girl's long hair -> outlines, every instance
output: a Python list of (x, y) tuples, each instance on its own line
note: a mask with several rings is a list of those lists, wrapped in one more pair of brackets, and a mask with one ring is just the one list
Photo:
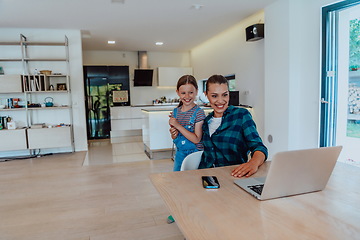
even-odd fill
[[(197, 82), (194, 76), (190, 75), (182, 75), (184, 76), (180, 77), (177, 83), (177, 90), (179, 90), (179, 89), (182, 85), (191, 84), (196, 88), (197, 91), (198, 89), (198, 87)], [(182, 106), (182, 101), (180, 101), (178, 107)]]

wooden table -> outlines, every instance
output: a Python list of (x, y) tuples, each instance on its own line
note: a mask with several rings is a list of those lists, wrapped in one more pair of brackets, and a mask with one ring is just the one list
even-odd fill
[[(232, 182), (235, 178), (229, 175), (234, 166), (190, 171), (161, 173), (150, 175), (151, 180), (165, 202), (170, 212), (175, 219), (177, 224), (187, 240), (266, 239), (283, 239), (287, 240), (298, 239), (345, 239), (360, 239), (360, 169), (338, 162), (327, 185), (323, 191), (264, 201), (259, 201), (241, 189)], [(220, 189), (207, 190), (202, 187), (201, 180), (202, 175), (214, 175), (218, 177), (221, 187)], [(254, 176), (265, 176), (271, 162), (265, 162)]]

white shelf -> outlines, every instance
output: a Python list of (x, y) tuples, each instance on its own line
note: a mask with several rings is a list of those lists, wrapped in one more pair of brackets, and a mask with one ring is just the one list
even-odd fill
[(26, 109), (31, 110), (49, 110), (64, 109), (68, 109), (71, 107), (67, 106), (56, 106), (54, 107), (30, 107)]
[[(0, 112), (10, 116), (16, 122), (20, 122), (19, 126), (23, 126), (28, 127), (23, 129), (9, 130), (0, 130), (0, 139), (10, 139), (5, 144), (1, 144), (0, 151), (24, 150), (29, 149), (55, 148), (71, 147), (74, 152), (74, 141), (72, 125), (73, 124), (72, 113), (72, 102), (70, 90), (70, 74), (68, 40), (66, 36), (63, 42), (35, 42), (29, 41), (24, 35), (20, 34), (21, 41), (7, 42), (0, 42), (0, 46), (10, 46), (12, 51), (13, 46), (19, 46), (14, 48), (14, 55), (18, 49), (18, 55), (0, 57), (0, 61), (17, 61), (22, 63), (22, 67), (16, 65), (16, 68), (23, 74), (13, 75), (0, 75), (0, 80), (1, 92), (0, 99), (19, 98), (25, 103), (36, 104), (44, 104), (47, 98), (51, 96), (54, 107), (39, 107), (27, 108), (29, 107), (18, 108), (0, 109)], [(41, 69), (60, 69), (61, 73), (48, 75), (42, 74), (28, 74), (34, 72), (34, 68)], [(50, 128), (34, 129), (29, 128), (32, 124), (42, 122), (48, 125), (54, 126), (64, 122), (67, 126)], [(57, 90), (57, 86), (65, 86), (64, 90)], [(50, 86), (54, 86), (54, 90), (50, 90)], [(46, 64), (37, 62), (48, 62)]]
[(0, 111), (24, 111), (27, 109), (24, 107), (22, 108), (10, 108), (0, 109)]

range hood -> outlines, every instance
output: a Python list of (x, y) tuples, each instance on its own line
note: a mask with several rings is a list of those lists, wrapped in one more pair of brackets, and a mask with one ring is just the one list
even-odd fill
[(153, 69), (149, 69), (148, 64), (148, 59), (147, 52), (145, 51), (138, 51), (138, 69), (135, 69), (134, 72), (134, 87), (139, 86), (152, 86), (153, 82)]
[(138, 69), (148, 69), (148, 58), (147, 51), (138, 51)]

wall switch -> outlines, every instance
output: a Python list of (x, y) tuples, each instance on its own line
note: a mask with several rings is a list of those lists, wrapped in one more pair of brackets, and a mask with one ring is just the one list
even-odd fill
[(244, 95), (249, 95), (250, 93), (250, 91), (249, 90), (245, 90), (244, 93)]

